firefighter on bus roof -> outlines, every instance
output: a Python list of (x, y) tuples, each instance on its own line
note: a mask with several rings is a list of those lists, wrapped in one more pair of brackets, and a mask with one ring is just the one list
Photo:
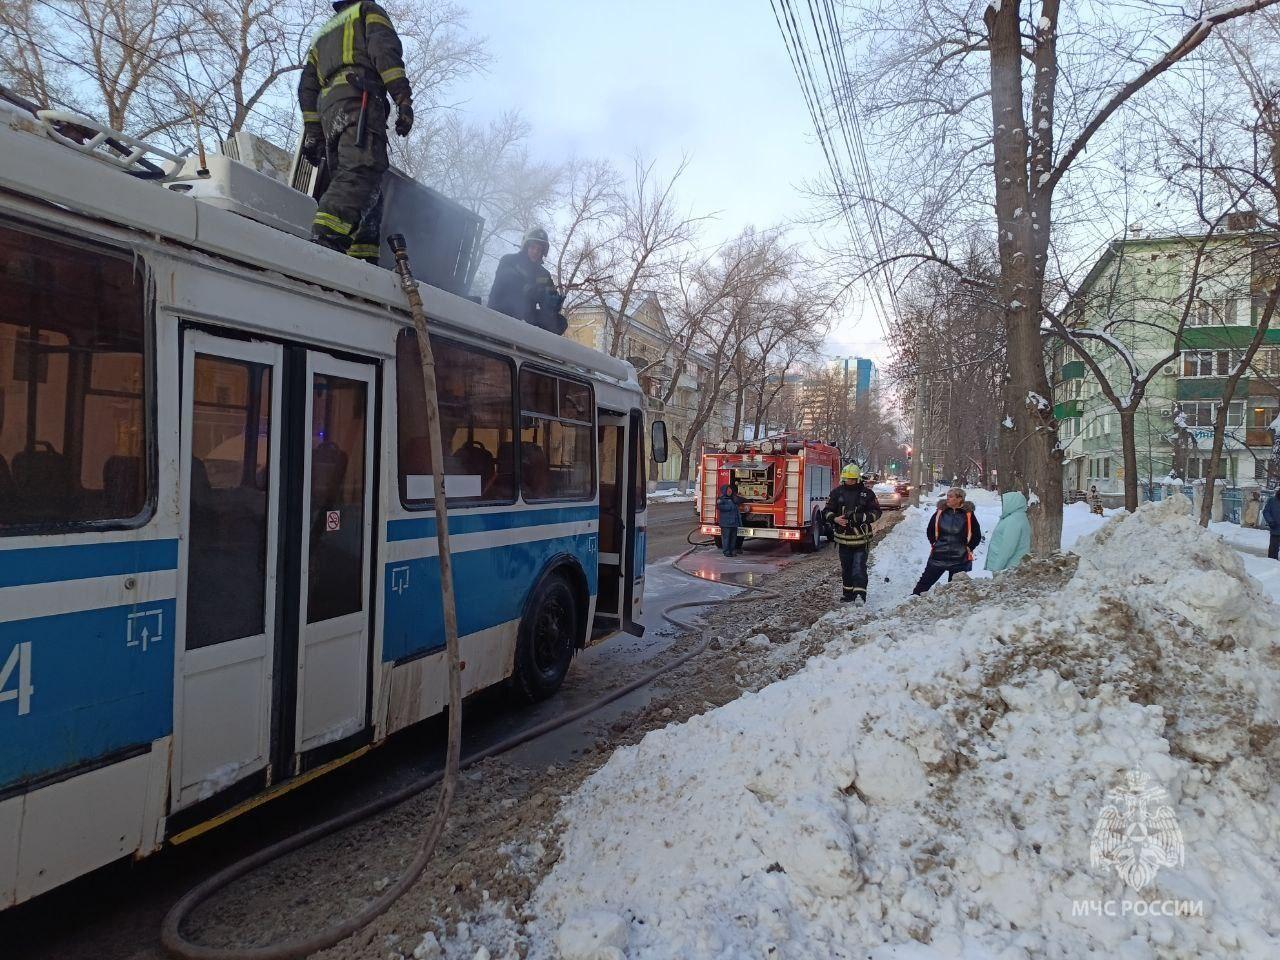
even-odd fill
[(824, 519), (833, 526), (841, 566), (843, 590), (842, 602), (865, 603), (868, 583), (868, 556), (872, 535), (872, 526), (880, 517), (882, 512), (875, 495), (862, 481), (861, 470), (856, 464), (848, 464), (841, 471), (841, 485), (832, 490), (823, 514)]
[(387, 126), (390, 100), (396, 104), (395, 133), (407, 137), (413, 124), (412, 93), (403, 62), (402, 44), (385, 10), (370, 0), (337, 0), (333, 4), (336, 13), (314, 36), (303, 67), (297, 93), (305, 125), (301, 154), (313, 167), (328, 162), (329, 181), (313, 219), (312, 241), (372, 264), (378, 262), (382, 213), (382, 178), (389, 166)]

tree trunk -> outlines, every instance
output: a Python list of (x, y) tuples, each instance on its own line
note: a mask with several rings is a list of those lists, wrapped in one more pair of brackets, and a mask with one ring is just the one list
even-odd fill
[(1046, 556), (1059, 549), (1061, 541), (1062, 505), (1061, 452), (1056, 449), (1056, 431), (1048, 398), (1052, 396), (1043, 362), (1039, 320), (1043, 293), (1034, 258), (1039, 254), (1041, 268), (1050, 226), (1047, 200), (1037, 205), (1037, 218), (1032, 217), (1028, 170), (1028, 145), (1023, 111), (1022, 54), (1018, 4), (1008, 3), (986, 8), (989, 39), (995, 163), (994, 170), (998, 240), (1001, 265), (1000, 288), (1004, 310), (1008, 372), (1003, 391), (1003, 411), (1014, 427), (1002, 430), (1000, 438), (1007, 468), (1000, 473), (1000, 491), (1023, 490), (1028, 496), (1033, 556)]
[(693, 437), (686, 442), (682, 442), (676, 437), (677, 445), (681, 453), (681, 464), (677, 483), (679, 491), (683, 494), (688, 491), (691, 469), (691, 454), (693, 447)]
[(1125, 510), (1132, 513), (1138, 508), (1138, 474), (1135, 432), (1135, 409), (1119, 410), (1120, 429), (1125, 473), (1124, 480), (1124, 504)]

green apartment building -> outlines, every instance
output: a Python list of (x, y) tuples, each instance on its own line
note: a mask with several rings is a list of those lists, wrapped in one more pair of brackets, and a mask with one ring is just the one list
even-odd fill
[[(1129, 394), (1133, 382), (1119, 347), (1127, 351), (1141, 372), (1159, 366), (1134, 417), (1139, 483), (1159, 482), (1171, 475), (1191, 483), (1205, 475), (1218, 405), (1229, 403), (1221, 475), (1232, 486), (1264, 486), (1277, 477), (1273, 461), (1274, 425), (1280, 412), (1280, 315), (1276, 316), (1251, 366), (1230, 397), (1225, 397), (1227, 377), (1251, 340), (1276, 273), (1268, 246), (1273, 238), (1255, 229), (1250, 214), (1229, 216), (1226, 228), (1209, 236), (1197, 270), (1196, 258), (1205, 236), (1143, 236), (1138, 227), (1110, 245), (1088, 274), (1069, 318), (1072, 326), (1109, 334), (1116, 344), (1084, 341), (1119, 397)], [(1075, 349), (1053, 337), (1049, 350), (1066, 490), (1086, 490), (1093, 484), (1103, 493), (1122, 493), (1125, 469), (1118, 414)], [(1189, 298), (1192, 305), (1179, 343), (1174, 340)]]

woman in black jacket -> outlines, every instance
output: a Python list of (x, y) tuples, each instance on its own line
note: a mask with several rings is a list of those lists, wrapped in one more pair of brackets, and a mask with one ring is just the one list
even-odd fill
[(930, 520), (926, 530), (927, 537), (932, 546), (927, 565), (913, 591), (915, 595), (924, 594), (946, 573), (950, 582), (955, 573), (972, 570), (973, 551), (982, 539), (982, 533), (971, 502), (965, 501), (965, 490), (953, 487), (947, 494), (945, 501), (941, 501), (935, 514)]

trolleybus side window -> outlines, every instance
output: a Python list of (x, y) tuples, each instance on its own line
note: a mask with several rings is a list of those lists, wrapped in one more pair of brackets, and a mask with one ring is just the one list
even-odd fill
[(531, 368), (523, 367), (520, 374), (521, 422), (521, 483), (524, 497), (527, 501), (592, 499), (595, 487), (593, 416), (594, 404), (591, 386)]
[(145, 338), (146, 299), (144, 279), (131, 257), (34, 233), (0, 222), (0, 534), (29, 533), (42, 528), (59, 529), (90, 522), (135, 520), (144, 512), (149, 501), (144, 387), (147, 374)]
[[(514, 364), (507, 359), (432, 336), (432, 346), (435, 362), (449, 500), (475, 503), (510, 502), (515, 499), (515, 425), (513, 401)], [(407, 507), (431, 507), (434, 494), (419, 350), (414, 330), (401, 330), (397, 343), (399, 479), (401, 502)]]

